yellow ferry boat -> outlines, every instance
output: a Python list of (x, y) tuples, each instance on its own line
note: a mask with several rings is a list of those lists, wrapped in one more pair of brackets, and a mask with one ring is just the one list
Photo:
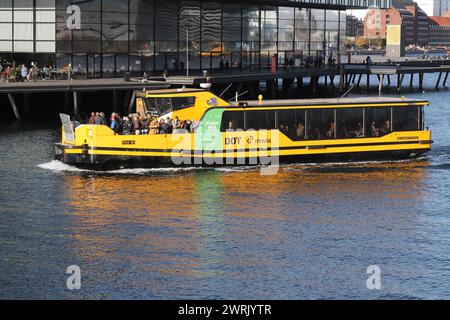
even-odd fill
[(208, 91), (199, 89), (169, 89), (165, 90), (143, 91), (137, 94), (135, 118), (147, 124), (141, 130), (129, 131), (112, 130), (108, 125), (76, 124), (66, 115), (60, 115), (63, 123), (62, 142), (56, 145), (56, 156), (65, 163), (79, 167), (100, 170), (120, 168), (174, 166), (270, 165), (285, 162), (322, 162), (408, 159), (418, 157), (431, 149), (432, 141), (431, 132), (424, 126), (424, 107), (429, 105), (428, 101), (381, 97), (359, 98), (292, 100), (263, 100), (261, 96), (257, 101), (228, 102)]

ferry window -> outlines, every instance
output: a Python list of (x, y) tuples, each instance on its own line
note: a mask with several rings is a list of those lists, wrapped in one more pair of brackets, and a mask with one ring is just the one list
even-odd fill
[(337, 109), (337, 138), (343, 139), (354, 138), (360, 138), (364, 137), (364, 130), (363, 126), (364, 124), (363, 117), (364, 113), (362, 108), (349, 108), (347, 109)]
[(275, 111), (247, 111), (246, 116), (247, 121), (246, 128), (247, 130), (251, 129), (256, 130), (269, 130), (274, 129), (276, 128), (275, 123)]
[(392, 108), (368, 108), (365, 110), (366, 116), (366, 137), (380, 137), (388, 134), (392, 132)]
[(419, 109), (415, 105), (411, 107), (398, 107), (393, 108), (393, 131), (415, 131), (419, 129)]
[(195, 105), (195, 97), (175, 97), (177, 98), (172, 98), (172, 105), (174, 111), (179, 110), (191, 107)]
[(307, 126), (307, 140), (335, 139), (335, 133), (336, 129), (335, 124), (335, 109), (311, 109), (313, 110), (308, 110), (307, 115), (308, 119)]
[(225, 132), (229, 130), (243, 130), (244, 128), (244, 112), (242, 111), (225, 111), (223, 114), (222, 118), (221, 131)]
[(155, 100), (156, 106), (160, 112), (161, 116), (162, 115), (172, 112), (172, 106), (171, 99), (169, 98), (156, 98)]
[(305, 124), (306, 114), (306, 110), (279, 110), (278, 113), (278, 127), (280, 131), (293, 140), (305, 140), (306, 127)]

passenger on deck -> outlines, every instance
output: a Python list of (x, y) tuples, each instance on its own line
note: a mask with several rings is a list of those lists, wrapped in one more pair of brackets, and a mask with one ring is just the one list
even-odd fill
[(380, 133), (380, 129), (378, 128), (376, 128), (376, 126), (375, 122), (372, 122), (370, 129), (371, 135), (373, 137), (379, 137)]
[(296, 139), (299, 140), (304, 139), (305, 131), (305, 127), (303, 123), (304, 122), (301, 122), (297, 125), (296, 130)]
[(279, 129), (282, 134), (283, 132), (283, 134), (287, 135), (289, 134), (289, 130), (288, 126), (287, 126), (283, 124), (281, 124)]
[(181, 129), (181, 123), (178, 116), (176, 116), (172, 123), (173, 123), (173, 129), (176, 130)]
[(133, 124), (129, 117), (124, 117), (123, 120), (123, 129), (122, 131), (123, 135), (132, 135), (133, 133)]
[(110, 127), (116, 134), (119, 133), (119, 129), (120, 129), (119, 123), (116, 117), (115, 113), (114, 112), (111, 116), (111, 122)]
[(390, 120), (386, 120), (385, 125), (380, 130), (382, 135), (386, 135), (390, 133), (391, 133), (391, 125)]
[(135, 135), (140, 135), (141, 133), (141, 123), (137, 115), (134, 115), (132, 122), (133, 122), (133, 128)]
[(169, 126), (164, 119), (161, 119), (159, 123), (158, 132), (160, 134), (168, 134), (168, 126)]
[(89, 120), (89, 124), (94, 124), (95, 122), (95, 115), (97, 115), (93, 112), (92, 112), (90, 117)]
[(335, 131), (336, 127), (334, 122), (331, 122), (328, 129), (326, 135), (327, 133), (327, 138), (332, 139), (336, 138), (335, 137)]
[(357, 128), (354, 132), (354, 136), (358, 138), (364, 137), (364, 131), (363, 126), (359, 121)]
[(151, 120), (149, 128), (150, 129), (149, 134), (157, 134), (158, 132), (158, 119), (155, 117)]
[(148, 135), (149, 133), (150, 119), (148, 115), (147, 115), (141, 119), (141, 125), (142, 123), (141, 129), (141, 133), (144, 135)]
[(168, 134), (172, 134), (173, 132), (174, 127), (173, 126), (173, 122), (171, 118), (169, 117), (166, 118), (166, 123), (168, 124), (167, 128), (167, 132)]
[(95, 115), (94, 120), (94, 124), (97, 125), (101, 125), (102, 123), (102, 119), (99, 112), (96, 112)]

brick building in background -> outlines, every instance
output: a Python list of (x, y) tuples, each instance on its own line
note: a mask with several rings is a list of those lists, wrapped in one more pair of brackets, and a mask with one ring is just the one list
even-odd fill
[(387, 25), (402, 25), (402, 30), (405, 34), (405, 44), (408, 45), (427, 46), (429, 41), (429, 34), (428, 17), (424, 11), (414, 2), (406, 1), (394, 1), (392, 9), (370, 9), (367, 14), (364, 20), (364, 37), (379, 38), (386, 39)]
[(443, 47), (450, 48), (450, 17), (430, 16), (432, 17), (428, 17), (429, 25), (429, 45), (432, 47)]
[(364, 34), (364, 21), (352, 15), (347, 15), (346, 20), (346, 36), (349, 37), (362, 37)]

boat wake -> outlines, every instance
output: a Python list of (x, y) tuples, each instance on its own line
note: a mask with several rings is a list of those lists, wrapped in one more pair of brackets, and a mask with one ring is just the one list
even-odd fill
[[(211, 171), (227, 173), (242, 172), (248, 172), (260, 170), (262, 167), (241, 166), (231, 167), (219, 167), (215, 168), (207, 167), (178, 167), (156, 168), (143, 168), (121, 169), (106, 171), (98, 171), (78, 168), (74, 166), (69, 165), (57, 160), (38, 165), (39, 168), (56, 173), (86, 173), (98, 175), (151, 175), (172, 174), (185, 172), (206, 171)], [(280, 165), (280, 169), (284, 171), (330, 171), (368, 169), (373, 169), (378, 170), (387, 166), (392, 165), (394, 168), (399, 165), (415, 163), (419, 163), (429, 160), (426, 158), (418, 158), (420, 159), (393, 161), (373, 161), (344, 163), (340, 162), (332, 163), (317, 163), (295, 164), (284, 164)]]

